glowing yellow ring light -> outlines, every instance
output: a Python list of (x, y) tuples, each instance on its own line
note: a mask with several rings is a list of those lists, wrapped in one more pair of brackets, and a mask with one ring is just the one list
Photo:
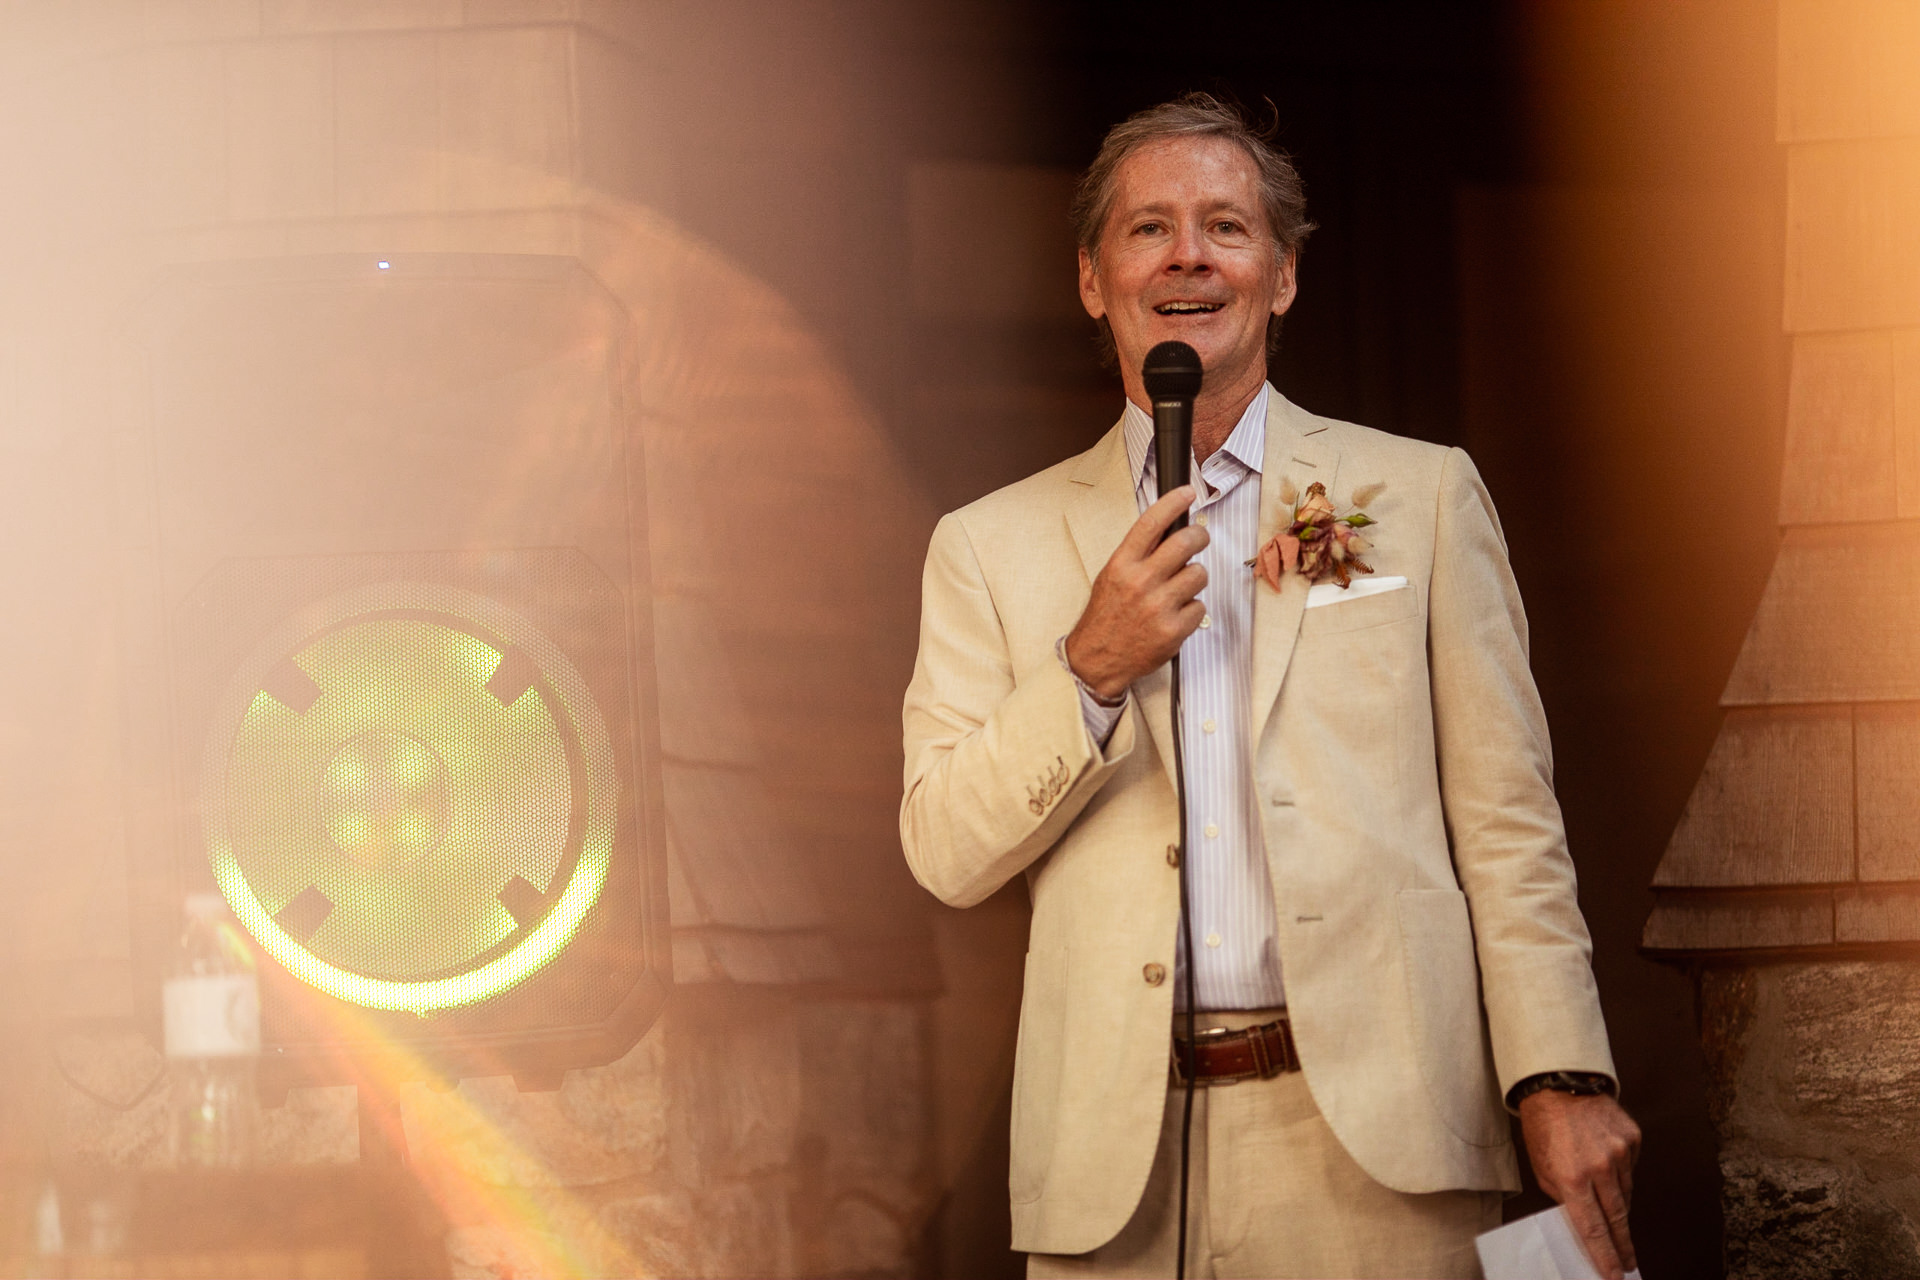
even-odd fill
[[(294, 977), (326, 994), (362, 1007), (420, 1014), (478, 1004), (510, 990), (557, 958), (577, 935), (607, 882), (617, 822), (617, 784), (608, 734), (584, 680), (537, 628), (496, 602), (440, 584), (386, 583), (335, 596), (278, 630), (243, 665), (216, 707), (202, 774), (209, 861), (220, 889), (253, 939)], [(460, 929), (434, 929), (445, 898), (520, 866), (493, 902), (473, 900)], [(369, 929), (366, 917), (397, 900), (415, 928)]]
[(366, 978), (321, 961), (296, 942), (266, 912), (251, 891), (227, 847), (215, 847), (212, 858), (215, 874), (239, 921), (269, 954), (298, 978), (321, 991), (362, 1007), (421, 1014), (478, 1003), (508, 990), (549, 963), (569, 943), (604, 886), (611, 850), (588, 851), (556, 909), (513, 952), (469, 973), (437, 980), (410, 982)]

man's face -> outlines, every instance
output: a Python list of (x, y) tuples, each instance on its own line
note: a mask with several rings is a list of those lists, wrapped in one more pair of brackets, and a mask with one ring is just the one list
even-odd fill
[(1175, 338), (1191, 344), (1202, 358), (1207, 390), (1237, 390), (1265, 377), (1265, 346), (1268, 317), (1285, 313), (1295, 295), (1293, 261), (1276, 258), (1252, 159), (1237, 145), (1223, 138), (1172, 139), (1143, 146), (1129, 157), (1118, 170), (1115, 198), (1099, 237), (1097, 261), (1081, 250), (1079, 280), (1083, 304), (1093, 317), (1108, 319), (1126, 383), (1132, 393), (1144, 355), (1157, 343)]

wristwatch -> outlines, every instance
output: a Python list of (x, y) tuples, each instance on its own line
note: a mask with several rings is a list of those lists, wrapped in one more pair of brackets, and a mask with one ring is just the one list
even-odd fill
[(1617, 1084), (1611, 1077), (1601, 1073), (1578, 1071), (1556, 1071), (1533, 1075), (1522, 1080), (1509, 1091), (1506, 1101), (1508, 1108), (1516, 1110), (1521, 1101), (1535, 1093), (1548, 1090), (1579, 1096), (1617, 1096)]

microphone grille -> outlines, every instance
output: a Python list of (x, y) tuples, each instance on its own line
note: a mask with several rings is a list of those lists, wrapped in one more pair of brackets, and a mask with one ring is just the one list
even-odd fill
[(1148, 353), (1143, 363), (1142, 373), (1145, 392), (1151, 400), (1188, 400), (1196, 397), (1202, 385), (1203, 371), (1200, 357), (1193, 347), (1183, 341), (1171, 340), (1156, 345)]

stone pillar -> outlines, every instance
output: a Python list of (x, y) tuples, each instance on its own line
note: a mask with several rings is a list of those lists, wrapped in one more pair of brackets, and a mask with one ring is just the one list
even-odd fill
[(1693, 970), (1721, 1163), (1729, 1277), (1920, 1276), (1920, 788), (1920, 76), (1920, 5), (1910, 0), (1781, 0), (1777, 127), (1788, 149), (1784, 321), (1794, 343), (1775, 566), (1722, 699), (1725, 722), (1653, 881), (1656, 906), (1643, 937), (1647, 953)]

